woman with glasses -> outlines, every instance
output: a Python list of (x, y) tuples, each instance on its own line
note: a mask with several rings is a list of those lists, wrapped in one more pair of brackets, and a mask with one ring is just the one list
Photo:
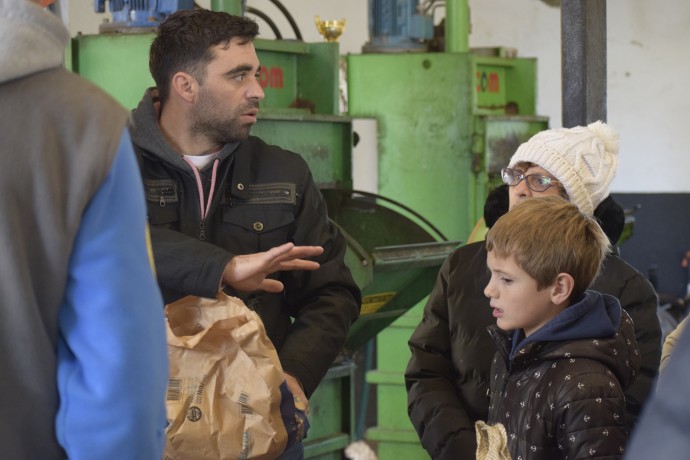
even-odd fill
[[(475, 421), (487, 420), (489, 375), (494, 348), (486, 329), (494, 320), (489, 303), (483, 292), (490, 278), (486, 265), (487, 254), (483, 240), (463, 246), (451, 253), (441, 268), (434, 288), (425, 307), (424, 316), (409, 341), (412, 354), (405, 376), (408, 398), (408, 413), (424, 447), (433, 459), (475, 459), (476, 444)], [(581, 212), (596, 217), (614, 246), (621, 234), (623, 223), (622, 210), (609, 195), (609, 187), (617, 169), (618, 137), (612, 128), (601, 122), (596, 122), (584, 127), (550, 129), (539, 133), (518, 148), (507, 168), (502, 169), (502, 178), (507, 188), (507, 206), (502, 195), (490, 197), (485, 212), (486, 226), (491, 226), (505, 209), (509, 210), (523, 200), (536, 196), (560, 195), (577, 205)], [(642, 363), (637, 379), (626, 390), (627, 412), (619, 417), (631, 429), (649, 393), (659, 365), (661, 332), (657, 314), (657, 300), (655, 290), (645, 277), (612, 252), (607, 256), (599, 276), (591, 288), (618, 298), (633, 320)], [(537, 413), (534, 422), (539, 423)]]
[[(555, 194), (554, 191), (558, 191), (560, 195), (567, 199), (567, 193), (558, 180), (552, 177), (550, 173), (542, 168), (529, 162), (518, 163), (515, 168), (504, 168), (500, 171), (503, 182), (507, 185), (516, 187), (522, 182), (530, 192), (542, 193), (546, 195)], [(550, 188), (552, 192), (544, 193)]]

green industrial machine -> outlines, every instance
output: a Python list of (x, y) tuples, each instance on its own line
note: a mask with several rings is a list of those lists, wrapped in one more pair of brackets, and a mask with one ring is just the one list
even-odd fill
[[(308, 43), (293, 41), (278, 41), (255, 39), (255, 45), (263, 66), (260, 81), (266, 97), (262, 104), (262, 112), (280, 112), (303, 101), (312, 103), (315, 114), (339, 115), (338, 70), (339, 53), (337, 43)], [(155, 86), (148, 67), (148, 54), (150, 45), (154, 37), (154, 33), (143, 33), (78, 35), (72, 39), (69, 64), (72, 70), (101, 87), (127, 108), (135, 108), (147, 87)], [(298, 108), (287, 112), (300, 112)]]
[[(483, 215), (483, 207), (489, 190), (500, 182), (500, 169), (506, 165), (518, 146), (536, 132), (548, 128), (548, 118), (536, 115), (536, 59), (516, 57), (514, 50), (505, 48), (468, 50), (468, 9), (467, 0), (447, 0), (446, 7), (444, 50), (440, 52), (412, 51), (406, 45), (402, 50), (395, 47), (405, 39), (388, 40), (395, 33), (391, 27), (385, 28), (383, 40), (372, 37), (363, 54), (351, 54), (346, 57), (348, 89), (348, 116), (375, 118), (378, 122), (378, 149), (379, 193), (404, 203), (419, 212), (449, 239), (467, 241), (472, 230)], [(424, 301), (421, 301), (376, 336), (376, 367), (366, 372), (366, 383), (376, 387), (376, 425), (368, 427), (364, 438), (376, 444), (379, 460), (421, 459), (428, 458), (408, 417), (404, 373), (410, 354), (407, 341), (422, 317)], [(370, 34), (374, 34), (390, 13), (390, 24), (398, 25), (401, 19), (400, 11), (409, 8), (411, 19), (421, 11), (418, 2), (405, 0), (370, 2), (370, 7), (381, 6), (383, 18), (370, 19)], [(393, 49), (386, 49), (386, 43), (394, 43)], [(434, 1), (424, 1), (424, 5), (430, 6)], [(401, 34), (411, 27), (402, 27)]]
[[(301, 154), (309, 164), (316, 182), (327, 201), (330, 216), (345, 236), (348, 244), (346, 260), (363, 294), (362, 314), (351, 330), (342, 357), (330, 370), (310, 400), (312, 428), (304, 444), (306, 458), (340, 459), (344, 448), (355, 438), (355, 367), (351, 355), (428, 294), (441, 263), (460, 242), (449, 241), (437, 227), (415, 212), (413, 205), (362, 192), (352, 190), (352, 160), (353, 138), (352, 117), (339, 115), (339, 51), (337, 43), (306, 43), (298, 41), (267, 40), (257, 39), (254, 43), (262, 65), (261, 84), (267, 96), (261, 105), (261, 113), (252, 133), (270, 142)], [(104, 89), (127, 108), (134, 108), (147, 88), (154, 85), (148, 70), (148, 50), (154, 34), (143, 27), (138, 33), (105, 33), (75, 36), (67, 53), (67, 67)]]
[[(419, 211), (451, 239), (465, 241), (477, 220), (481, 217), (490, 182), (495, 183), (501, 167), (505, 166), (517, 146), (531, 135), (547, 127), (547, 119), (535, 115), (536, 60), (532, 59), (483, 56), (470, 53), (380, 53), (380, 54), (347, 55), (349, 107), (349, 116), (377, 118), (379, 125), (379, 190), (382, 195), (392, 197)], [(510, 110), (519, 110), (519, 114), (507, 115)]]

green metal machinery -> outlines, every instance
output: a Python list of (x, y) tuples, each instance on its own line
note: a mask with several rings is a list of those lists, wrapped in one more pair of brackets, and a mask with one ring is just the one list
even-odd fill
[[(505, 58), (468, 53), (422, 53), (349, 55), (347, 59), (349, 116), (377, 118), (379, 128), (379, 192), (404, 203), (422, 214), (452, 240), (466, 241), (473, 227), (483, 215), (483, 206), (490, 187), (498, 183), (500, 169), (505, 166), (519, 144), (547, 126), (547, 119), (535, 115), (536, 62), (532, 59)], [(403, 375), (409, 356), (407, 340), (421, 319), (423, 307), (421, 303), (377, 336), (377, 369), (367, 373), (367, 381), (377, 386), (378, 425), (366, 431), (366, 439), (377, 442), (379, 459), (426, 458), (407, 416)], [(505, 114), (518, 109), (518, 114)]]
[[(483, 217), (483, 208), (489, 189), (500, 182), (499, 173), (519, 145), (535, 133), (549, 127), (547, 118), (536, 115), (536, 59), (516, 57), (514, 50), (504, 48), (468, 50), (468, 0), (447, 0), (446, 7), (444, 50), (440, 52), (411, 52), (394, 49), (347, 55), (348, 115), (352, 117), (369, 117), (378, 120), (378, 149), (379, 193), (404, 203), (419, 212), (451, 240), (467, 241), (474, 226)], [(365, 438), (377, 445), (378, 458), (382, 460), (421, 459), (428, 458), (408, 418), (404, 373), (410, 354), (407, 341), (421, 319), (424, 301), (421, 301), (376, 336), (376, 367), (366, 372), (366, 382), (376, 387), (376, 425), (366, 429)], [(405, 0), (394, 2), (401, 8)]]
[[(255, 45), (263, 66), (260, 81), (266, 96), (262, 104), (262, 112), (299, 112), (299, 109), (290, 109), (290, 104), (301, 101), (309, 101), (314, 104), (314, 112), (318, 114), (339, 115), (338, 76), (339, 51), (337, 43), (308, 43), (293, 41), (279, 41), (256, 39)], [(76, 35), (72, 40), (69, 61), (72, 70), (101, 87), (127, 108), (135, 108), (145, 89), (154, 85), (148, 66), (148, 51), (155, 34), (146, 31), (141, 33)]]
[[(536, 60), (532, 59), (485, 56), (469, 53), (420, 53), (347, 55), (349, 115), (355, 117), (375, 117), (379, 124), (379, 191), (383, 195), (392, 197), (419, 211), (451, 239), (466, 240), (474, 224), (483, 215), (483, 206), (490, 183), (496, 179), (501, 167), (505, 166), (517, 146), (535, 132), (546, 128), (547, 119), (535, 115)], [(507, 115), (510, 110), (519, 110), (519, 114)]]

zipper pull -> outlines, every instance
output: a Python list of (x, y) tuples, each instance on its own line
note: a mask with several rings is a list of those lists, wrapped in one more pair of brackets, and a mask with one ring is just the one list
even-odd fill
[(205, 231), (205, 220), (202, 220), (200, 223), (200, 227), (199, 238), (201, 241), (205, 241), (206, 240)]
[(164, 188), (160, 190), (159, 205), (161, 207), (165, 207), (167, 203), (165, 197), (168, 196), (174, 197), (175, 196), (175, 192), (174, 188)]

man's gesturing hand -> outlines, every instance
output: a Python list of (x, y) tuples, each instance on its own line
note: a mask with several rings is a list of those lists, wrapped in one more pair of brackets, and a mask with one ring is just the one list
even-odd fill
[(231, 286), (238, 291), (250, 292), (260, 290), (277, 293), (282, 291), (284, 287), (280, 281), (266, 278), (267, 276), (277, 271), (292, 270), (315, 270), (319, 268), (319, 263), (303, 259), (317, 256), (323, 253), (323, 248), (319, 246), (296, 246), (292, 243), (284, 243), (265, 252), (235, 256), (227, 264), (223, 273), (223, 282)]

